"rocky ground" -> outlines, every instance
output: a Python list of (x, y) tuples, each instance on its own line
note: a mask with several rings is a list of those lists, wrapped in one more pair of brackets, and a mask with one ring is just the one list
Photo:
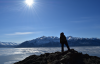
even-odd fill
[(83, 54), (78, 52), (73, 49), (69, 50), (71, 51), (64, 51), (62, 54), (61, 52), (49, 53), (42, 54), (38, 56), (36, 55), (32, 55), (28, 57), (21, 61), (14, 63), (15, 64), (100, 64), (100, 58), (95, 56), (90, 56), (87, 54)]

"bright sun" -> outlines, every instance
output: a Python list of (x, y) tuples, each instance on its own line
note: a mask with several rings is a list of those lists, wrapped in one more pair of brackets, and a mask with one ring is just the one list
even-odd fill
[(30, 6), (34, 3), (33, 0), (26, 0), (26, 2), (25, 0), (26, 4)]

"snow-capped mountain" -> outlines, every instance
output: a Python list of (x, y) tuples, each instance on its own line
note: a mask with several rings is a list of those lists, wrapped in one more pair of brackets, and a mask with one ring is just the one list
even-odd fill
[(0, 47), (13, 47), (19, 45), (17, 43), (11, 42), (0, 42)]
[(49, 37), (43, 36), (38, 38), (37, 38), (29, 41), (29, 43), (37, 42), (35, 43), (38, 44), (43, 44), (51, 42), (59, 42), (60, 41), (58, 37), (52, 37), (54, 36)]
[[(44, 36), (40, 37), (39, 37), (35, 39), (27, 41), (24, 42), (17, 46), (20, 47), (57, 47), (61, 46), (60, 42), (60, 38), (52, 36), (48, 37)], [(69, 46), (96, 46), (100, 45), (100, 39), (96, 38), (82, 38), (69, 36), (65, 38), (69, 41), (68, 42)]]

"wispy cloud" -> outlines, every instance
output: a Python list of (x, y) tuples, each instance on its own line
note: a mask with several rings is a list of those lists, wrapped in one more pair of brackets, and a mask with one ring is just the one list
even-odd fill
[(22, 35), (31, 34), (40, 33), (38, 32), (14, 32), (16, 33), (6, 34), (7, 35)]

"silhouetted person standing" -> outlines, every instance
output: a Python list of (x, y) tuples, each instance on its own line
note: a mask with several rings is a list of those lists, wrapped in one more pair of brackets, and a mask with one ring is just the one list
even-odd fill
[(60, 34), (60, 41), (62, 48), (62, 52), (64, 52), (64, 43), (67, 47), (69, 51), (70, 49), (68, 45), (68, 43), (65, 36), (63, 32)]

